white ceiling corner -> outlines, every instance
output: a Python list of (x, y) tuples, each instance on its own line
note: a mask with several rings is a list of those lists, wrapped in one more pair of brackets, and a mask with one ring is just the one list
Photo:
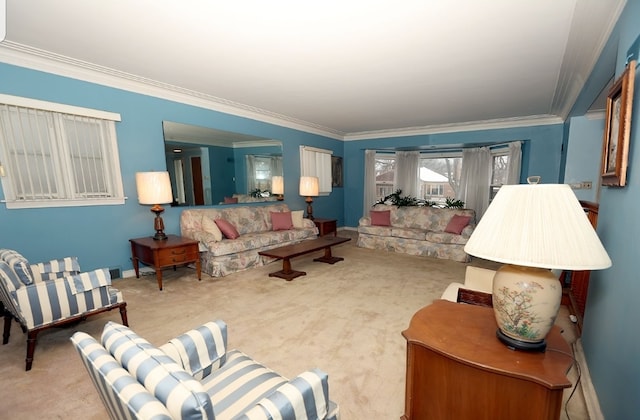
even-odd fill
[(344, 140), (538, 124), (551, 124), (563, 121), (574, 104), (626, 2), (621, 0), (542, 0), (519, 2), (508, 0), (475, 1), (417, 0), (328, 0), (320, 3), (289, 0), (227, 2), (220, 0), (112, 0), (105, 2), (78, 0), (7, 0), (7, 39), (0, 44), (0, 61), (179, 101)]

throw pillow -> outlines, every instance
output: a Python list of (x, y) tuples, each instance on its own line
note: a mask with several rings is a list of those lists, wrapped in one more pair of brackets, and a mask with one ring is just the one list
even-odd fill
[(471, 217), (469, 216), (454, 215), (449, 222), (446, 228), (445, 227), (445, 232), (456, 234), (460, 235), (465, 227), (469, 224)]
[(274, 231), (281, 230), (288, 230), (293, 228), (292, 216), (290, 211), (285, 211), (281, 212), (270, 212), (271, 216), (271, 220)]
[(205, 232), (210, 234), (214, 236), (215, 241), (221, 241), (223, 236), (221, 231), (216, 222), (209, 217), (204, 216), (202, 220), (202, 228)]
[(229, 239), (237, 239), (240, 235), (235, 227), (229, 222), (224, 219), (215, 219), (215, 223), (225, 237)]
[(297, 229), (302, 228), (304, 227), (303, 220), (304, 210), (297, 210), (291, 212), (293, 227)]
[(370, 212), (371, 224), (374, 226), (391, 226), (390, 217), (390, 210), (376, 211), (372, 210)]
[(236, 197), (224, 197), (224, 204), (237, 204), (238, 202), (238, 198)]

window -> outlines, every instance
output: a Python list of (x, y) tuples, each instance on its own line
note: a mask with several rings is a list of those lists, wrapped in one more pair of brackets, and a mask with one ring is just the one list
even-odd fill
[(490, 202), (494, 198), (501, 186), (507, 183), (509, 157), (507, 149), (500, 149), (502, 150), (493, 152), (492, 163), (492, 172), (490, 190)]
[(419, 187), (420, 195), (418, 198), (444, 205), (447, 198), (454, 198), (457, 196), (461, 173), (462, 163), (461, 152), (455, 152), (452, 153), (422, 154), (420, 161)]
[(314, 176), (319, 178), (319, 191), (320, 195), (326, 195), (332, 192), (332, 168), (331, 161), (332, 151), (328, 150), (315, 148), (307, 146), (300, 146), (301, 170), (301, 176)]
[[(418, 199), (444, 204), (447, 197), (455, 198), (460, 181), (462, 158), (460, 153), (452, 153), (422, 154), (420, 159), (419, 180), (419, 194)], [(375, 165), (376, 185), (376, 200), (380, 200), (394, 192), (395, 163), (395, 155), (379, 153), (376, 157)]]
[(277, 156), (246, 155), (247, 165), (247, 190), (249, 194), (259, 189), (262, 192), (271, 190), (271, 180), (274, 175), (282, 174), (282, 156)]
[(124, 204), (124, 197), (118, 156), (115, 123), (121, 117), (117, 114), (4, 95), (0, 95), (0, 168), (4, 174), (1, 180), (7, 208), (51, 207), (93, 205)]
[(376, 154), (375, 164), (376, 202), (393, 193), (395, 173), (395, 156), (387, 154)]

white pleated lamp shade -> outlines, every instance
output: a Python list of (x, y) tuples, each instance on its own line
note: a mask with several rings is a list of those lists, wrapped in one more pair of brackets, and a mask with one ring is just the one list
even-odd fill
[(508, 264), (551, 269), (580, 270), (593, 270), (611, 267), (611, 261), (608, 255), (571, 188), (565, 184), (503, 185), (475, 229), (465, 247), (465, 252), (476, 257)]
[(319, 181), (317, 177), (304, 176), (300, 178), (299, 190), (299, 194), (302, 196), (311, 197), (319, 195)]
[(282, 176), (273, 176), (271, 182), (271, 192), (274, 194), (284, 194), (284, 181)]
[(138, 200), (140, 204), (149, 204), (151, 205), (171, 203), (173, 200), (171, 184), (168, 171), (159, 171), (157, 172), (140, 172), (136, 173), (136, 185), (138, 196)]

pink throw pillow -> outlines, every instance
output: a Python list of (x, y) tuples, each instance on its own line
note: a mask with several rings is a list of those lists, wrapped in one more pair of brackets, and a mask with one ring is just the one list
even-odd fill
[(380, 211), (376, 211), (372, 210), (370, 212), (371, 224), (374, 226), (391, 226), (390, 219), (390, 210)]
[(286, 211), (282, 212), (270, 212), (272, 225), (273, 227), (273, 231), (282, 230), (288, 230), (293, 228), (292, 217), (290, 211)]
[(445, 227), (445, 232), (456, 234), (460, 235), (465, 227), (469, 224), (471, 217), (469, 216), (454, 215), (449, 222), (446, 228)]
[(238, 198), (236, 197), (224, 197), (224, 203), (227, 204), (234, 204), (238, 203)]
[(237, 239), (240, 235), (235, 227), (229, 222), (223, 219), (215, 219), (216, 224), (224, 236), (229, 239)]

